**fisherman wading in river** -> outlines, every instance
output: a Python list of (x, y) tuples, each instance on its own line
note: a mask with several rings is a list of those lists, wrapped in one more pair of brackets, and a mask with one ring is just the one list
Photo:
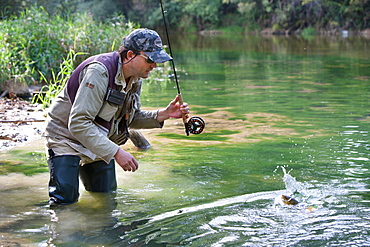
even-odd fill
[(165, 108), (153, 111), (144, 111), (140, 109), (140, 97), (142, 78), (147, 78), (151, 70), (157, 67), (157, 63), (163, 63), (172, 59), (162, 48), (162, 40), (155, 31), (147, 29), (137, 29), (130, 33), (124, 40), (123, 46), (116, 52), (101, 54), (88, 58), (77, 67), (69, 79), (65, 87), (54, 101), (49, 111), (45, 134), (46, 138), (48, 155), (48, 164), (50, 172), (49, 191), (49, 204), (69, 204), (77, 202), (79, 195), (79, 176), (87, 191), (98, 192), (110, 192), (116, 190), (115, 162), (125, 171), (137, 171), (138, 163), (132, 155), (119, 147), (127, 141), (129, 134), (129, 129), (154, 128), (161, 128), (165, 120), (171, 118), (180, 118), (189, 114), (189, 109), (187, 103), (179, 104), (179, 95)]

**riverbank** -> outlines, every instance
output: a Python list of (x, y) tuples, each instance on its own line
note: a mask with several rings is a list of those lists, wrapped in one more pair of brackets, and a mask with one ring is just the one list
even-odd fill
[(46, 117), (46, 112), (40, 107), (42, 106), (17, 98), (13, 99), (1, 98), (0, 101), (0, 151), (8, 150), (14, 147), (23, 145), (24, 144), (41, 138), (43, 130)]

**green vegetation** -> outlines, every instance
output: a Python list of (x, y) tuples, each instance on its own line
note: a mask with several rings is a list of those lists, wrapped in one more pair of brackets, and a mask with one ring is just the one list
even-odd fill
[(45, 75), (40, 72), (43, 80), (45, 81), (46, 85), (41, 88), (40, 92), (33, 97), (33, 101), (36, 102), (41, 103), (45, 108), (50, 106), (52, 99), (56, 97), (58, 93), (62, 90), (64, 86), (67, 82), (74, 69), (74, 63), (78, 55), (82, 55), (85, 53), (75, 53), (72, 49), (68, 54), (66, 59), (64, 60), (60, 66), (60, 70), (56, 73), (52, 69), (52, 79), (48, 80)]
[(46, 12), (44, 8), (31, 7), (18, 15), (10, 17), (1, 21), (0, 40), (0, 85), (11, 80), (16, 80), (21, 83), (34, 84), (39, 82), (40, 72), (42, 76), (41, 80), (51, 80), (50, 83), (54, 83), (53, 79), (60, 79), (58, 73), (64, 73), (59, 71), (64, 61), (72, 59), (69, 56), (71, 51), (79, 51), (75, 54), (86, 54), (83, 56), (79, 56), (74, 63), (78, 63), (91, 54), (95, 54), (112, 51), (118, 49), (123, 37), (136, 27), (132, 22), (126, 23), (122, 22), (120, 17), (105, 20), (105, 22), (95, 22), (92, 17), (86, 13), (72, 15), (67, 18), (63, 18), (57, 15), (51, 15)]
[(0, 160), (0, 175), (6, 175), (9, 173), (22, 173), (28, 176), (30, 176), (41, 173), (47, 172), (48, 170), (46, 162), (46, 158), (44, 153), (23, 151), (24, 150), (13, 150), (11, 151), (7, 151), (2, 154), (2, 157), (9, 157), (4, 159)]
[[(344, 1), (332, 0), (281, 0), (277, 1), (261, 0), (162, 0), (165, 8), (170, 26), (174, 29), (186, 31), (229, 28), (231, 26), (240, 27), (244, 30), (260, 30), (266, 28), (274, 28), (278, 30), (300, 31), (306, 28), (312, 27), (318, 30), (335, 30), (339, 29), (354, 30), (362, 30), (370, 27), (370, 2), (365, 0), (348, 0)], [(126, 21), (131, 21), (150, 28), (163, 28), (163, 22), (160, 7), (160, 0), (66, 0), (62, 1), (50, 0), (2, 0), (0, 7), (3, 18), (7, 18), (11, 14), (19, 12), (36, 2), (39, 6), (43, 6), (50, 14), (64, 16), (88, 10), (95, 20), (102, 21), (110, 18), (118, 13), (124, 16)]]
[(316, 35), (316, 32), (314, 28), (313, 27), (309, 27), (305, 29), (302, 31), (302, 36), (307, 38), (307, 37)]

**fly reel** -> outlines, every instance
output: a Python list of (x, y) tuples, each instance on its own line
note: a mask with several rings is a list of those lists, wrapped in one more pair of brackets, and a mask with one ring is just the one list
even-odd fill
[(200, 134), (204, 130), (205, 124), (204, 120), (202, 118), (195, 116), (190, 118), (187, 124), (187, 128), (188, 132), (192, 133), (193, 134)]

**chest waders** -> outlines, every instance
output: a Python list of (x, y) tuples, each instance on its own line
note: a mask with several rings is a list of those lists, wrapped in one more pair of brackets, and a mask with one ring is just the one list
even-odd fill
[(48, 153), (52, 155), (48, 160), (48, 164), (50, 173), (49, 190), (50, 204), (70, 204), (78, 201), (79, 193), (79, 182), (78, 177), (80, 176), (81, 180), (87, 191), (94, 192), (111, 192), (117, 189), (116, 175), (114, 159), (113, 159), (108, 163), (102, 160), (81, 166), (80, 165), (80, 158), (76, 155), (59, 155), (53, 157), (53, 152), (50, 148)]
[[(79, 197), (79, 175), (86, 190), (92, 192), (108, 192), (115, 191), (117, 187), (115, 169), (115, 163), (113, 158), (108, 164), (104, 161), (97, 161), (80, 167), (80, 157), (75, 155), (55, 155), (52, 149), (49, 149), (48, 165), (50, 173), (49, 188), (49, 205), (64, 204), (71, 204), (77, 202)], [(74, 97), (79, 86), (78, 79), (79, 74), (83, 68), (89, 63), (93, 61), (98, 61), (102, 63), (107, 67), (109, 74), (109, 81), (108, 83), (110, 88), (115, 87), (114, 81), (114, 77), (117, 71), (118, 61), (118, 53), (108, 53), (101, 56), (95, 56), (86, 60), (77, 67), (67, 84), (69, 91), (71, 100), (74, 101)], [(111, 123), (113, 121), (103, 121), (102, 125), (110, 129)], [(94, 120), (98, 122), (99, 118)]]
[(54, 156), (54, 152), (49, 148), (49, 158), (47, 161), (50, 173), (49, 188), (49, 205), (58, 204), (69, 204), (77, 202), (79, 195), (79, 180), (78, 178), (80, 157), (73, 155), (68, 155)]
[[(59, 155), (57, 156), (53, 156), (48, 159), (48, 164), (50, 173), (49, 190), (50, 204), (71, 204), (77, 202), (79, 197), (79, 175), (86, 190), (92, 192), (111, 192), (115, 191), (117, 187), (115, 169), (115, 163), (113, 158), (108, 164), (104, 161), (98, 161), (82, 166), (79, 165), (80, 161), (80, 157), (75, 155)], [(48, 153), (52, 153), (51, 148)]]

